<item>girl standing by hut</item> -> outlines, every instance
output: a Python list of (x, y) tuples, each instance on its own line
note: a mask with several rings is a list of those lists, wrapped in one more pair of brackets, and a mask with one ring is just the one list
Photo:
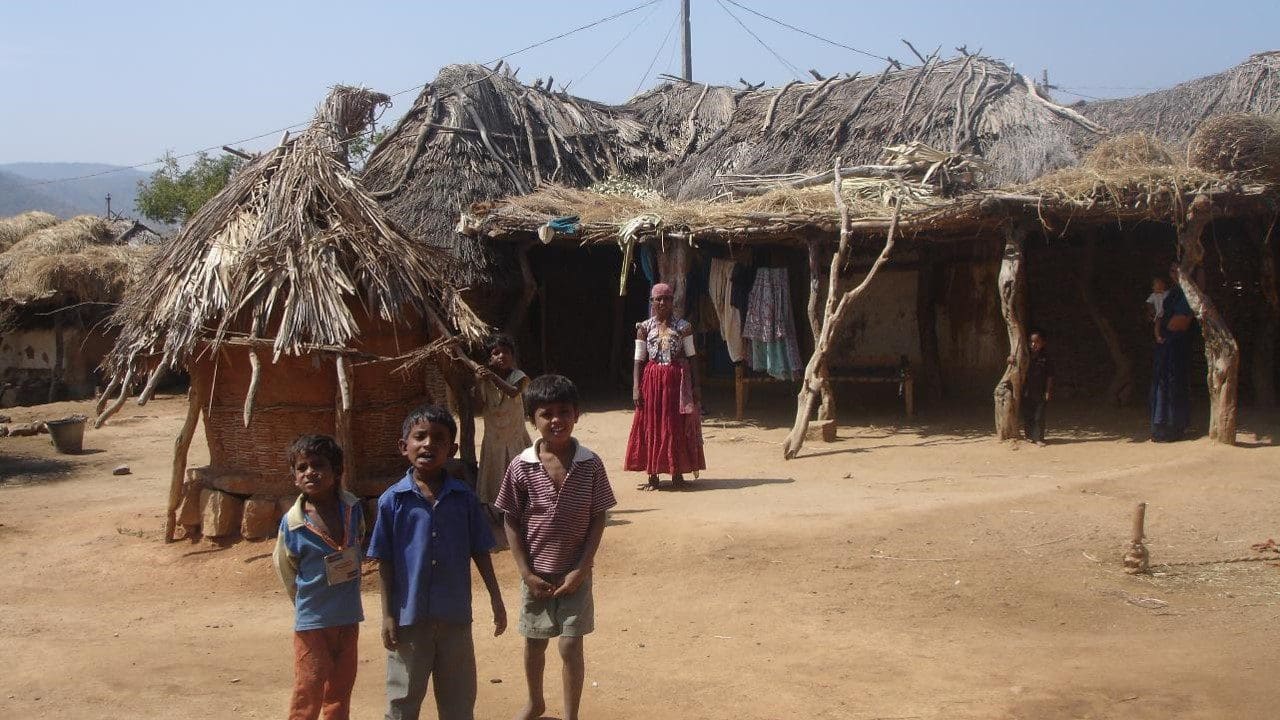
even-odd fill
[(477, 367), (477, 390), (481, 400), (484, 429), (477, 484), (477, 493), (489, 512), (493, 522), (501, 528), (501, 520), (492, 509), (492, 503), (496, 500), (503, 476), (509, 463), (530, 445), (531, 441), (525, 425), (522, 394), (529, 381), (528, 376), (516, 367), (516, 350), (514, 341), (508, 335), (494, 334), (486, 343), (487, 364)]
[(660, 474), (671, 474), (674, 487), (681, 487), (684, 482), (683, 474), (706, 469), (700, 425), (700, 390), (694, 366), (690, 361), (695, 355), (691, 325), (686, 321), (673, 316), (673, 289), (665, 283), (658, 283), (651, 290), (652, 316), (637, 325), (633, 386), (634, 416), (626, 453), (626, 470), (647, 472), (649, 488), (658, 489)]

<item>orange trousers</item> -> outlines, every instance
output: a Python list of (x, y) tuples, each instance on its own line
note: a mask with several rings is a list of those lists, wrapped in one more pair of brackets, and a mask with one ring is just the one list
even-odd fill
[(358, 623), (340, 626), (295, 632), (294, 640), (295, 660), (295, 682), (288, 720), (317, 720), (323, 715), (324, 720), (348, 720), (350, 715), (350, 699), (357, 673)]

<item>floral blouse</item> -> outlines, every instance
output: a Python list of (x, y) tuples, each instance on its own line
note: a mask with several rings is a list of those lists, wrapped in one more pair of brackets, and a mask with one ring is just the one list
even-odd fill
[(637, 340), (644, 340), (647, 350), (647, 360), (661, 364), (668, 364), (686, 356), (682, 339), (692, 334), (692, 325), (684, 319), (671, 318), (664, 329), (656, 318), (652, 317), (637, 324)]

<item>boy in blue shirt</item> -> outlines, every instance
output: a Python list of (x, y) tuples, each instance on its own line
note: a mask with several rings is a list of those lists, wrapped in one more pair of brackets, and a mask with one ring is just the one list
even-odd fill
[(363, 618), (360, 590), (361, 546), (364, 534), (364, 522), (357, 498), (339, 487), (344, 452), (331, 437), (320, 435), (299, 436), (286, 453), (300, 496), (282, 520), (273, 557), (275, 567), (295, 607), (295, 682), (289, 716), (290, 720), (316, 720), (323, 712), (326, 720), (346, 720), (349, 716), (351, 692), (356, 678), (358, 627)]
[(423, 406), (410, 413), (403, 424), (399, 449), (411, 465), (404, 478), (384, 492), (380, 498), (368, 555), (379, 560), (383, 616), (382, 639), (388, 653), (387, 674), (388, 720), (417, 720), (429, 678), (433, 678), (439, 720), (472, 720), (476, 695), (476, 668), (471, 630), (471, 562), (475, 563), (490, 596), (496, 636), (506, 629), (506, 614), (490, 555), (494, 542), (488, 520), (476, 495), (465, 484), (445, 473), (445, 464), (457, 450), (455, 421), (448, 411), (438, 406)]

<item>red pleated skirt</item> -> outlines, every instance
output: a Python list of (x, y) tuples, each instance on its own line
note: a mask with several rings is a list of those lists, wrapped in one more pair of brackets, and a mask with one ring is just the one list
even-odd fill
[(706, 469), (700, 425), (701, 418), (696, 406), (692, 413), (681, 413), (681, 387), (684, 373), (688, 371), (686, 363), (661, 364), (650, 361), (643, 371), (641, 388), (642, 406), (636, 409), (627, 447), (625, 469), (629, 471), (641, 471), (650, 475), (690, 473)]

